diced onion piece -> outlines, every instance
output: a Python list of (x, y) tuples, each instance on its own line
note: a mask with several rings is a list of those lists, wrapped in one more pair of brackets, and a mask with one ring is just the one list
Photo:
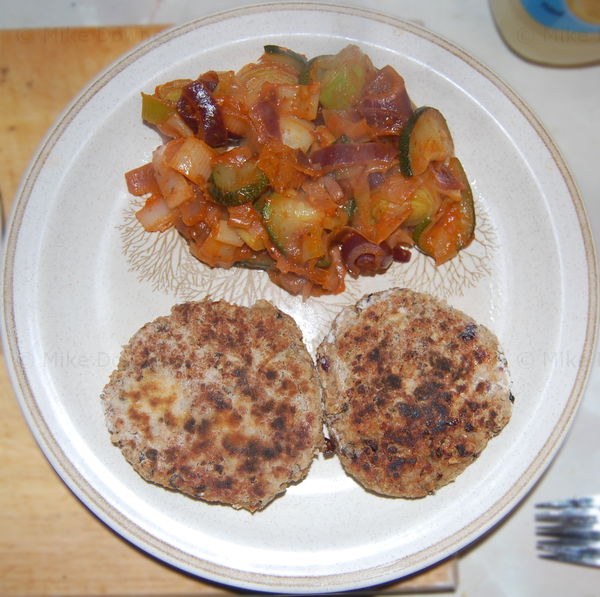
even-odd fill
[(243, 67), (237, 74), (237, 81), (245, 85), (247, 92), (247, 105), (250, 106), (256, 103), (259, 99), (262, 88), (265, 83), (270, 83), (274, 85), (296, 85), (298, 82), (298, 76), (294, 69), (286, 68), (280, 65), (271, 63), (260, 63), (256, 64), (249, 64)]
[(247, 115), (242, 114), (232, 109), (224, 108), (222, 111), (224, 125), (229, 133), (242, 137), (247, 135), (249, 125)]
[(207, 180), (211, 172), (211, 162), (215, 152), (210, 146), (203, 141), (195, 137), (186, 137), (182, 145), (168, 161), (168, 166), (177, 171), (196, 184), (202, 184)]
[(153, 195), (147, 199), (144, 206), (135, 213), (136, 217), (145, 230), (149, 232), (161, 232), (166, 230), (172, 226), (176, 219), (176, 214), (170, 210), (164, 197), (157, 195)]
[(305, 154), (289, 147), (281, 143), (269, 143), (261, 148), (258, 162), (258, 166), (265, 174), (269, 180), (271, 185), (278, 192), (283, 192), (289, 189), (296, 189), (300, 187), (306, 179), (307, 176), (313, 176), (317, 173), (307, 161)]
[(253, 234), (253, 231), (249, 230), (239, 229), (234, 230), (239, 236), (252, 250), (256, 251), (260, 251), (265, 249), (265, 244), (263, 239), (261, 235)]
[(156, 125), (160, 131), (167, 136), (172, 138), (192, 136), (194, 134), (193, 130), (189, 127), (183, 119), (178, 113), (174, 112), (163, 123)]
[(193, 226), (203, 221), (206, 216), (205, 202), (203, 201), (192, 199), (178, 206), (178, 212), (182, 222), (187, 226)]
[(309, 179), (304, 182), (301, 188), (302, 191), (306, 193), (312, 203), (318, 202), (322, 204), (323, 203), (331, 202), (331, 198), (326, 188), (322, 177), (321, 179), (313, 180)]
[(365, 141), (375, 136), (374, 133), (364, 117), (354, 110), (350, 110), (340, 111), (323, 109), (322, 114), (324, 122), (327, 128), (336, 139), (343, 135), (353, 141)]
[(278, 102), (279, 109), (282, 114), (286, 113), (307, 120), (315, 120), (318, 112), (320, 89), (320, 85), (317, 81), (306, 85), (279, 85), (275, 87), (275, 92)]
[(219, 164), (241, 165), (249, 160), (253, 157), (253, 151), (246, 145), (242, 145), (230, 149), (221, 153), (216, 153), (212, 161), (212, 165), (213, 167)]
[(163, 84), (156, 87), (155, 92), (157, 97), (169, 103), (174, 107), (181, 96), (182, 90), (185, 86), (193, 81), (190, 79), (176, 79)]
[(289, 147), (295, 149), (299, 149), (305, 152), (309, 149), (312, 144), (314, 139), (313, 134), (313, 125), (306, 121), (291, 115), (284, 115), (280, 117), (279, 124), (282, 142)]
[(229, 217), (227, 222), (250, 248), (255, 251), (261, 251), (266, 248), (265, 241), (266, 232), (261, 219), (253, 204), (246, 203), (228, 208)]
[(135, 196), (140, 196), (148, 193), (157, 194), (159, 190), (156, 180), (154, 176), (154, 171), (152, 163), (148, 163), (144, 165), (129, 171), (125, 175), (126, 182), (129, 193)]
[(225, 220), (220, 220), (218, 223), (216, 233), (212, 236), (217, 240), (225, 244), (240, 247), (244, 245), (244, 242), (236, 230), (229, 226)]
[(201, 243), (191, 242), (189, 246), (192, 254), (201, 261), (212, 267), (217, 267), (228, 268), (247, 256), (247, 251), (240, 247), (221, 242), (211, 234)]
[(167, 165), (164, 154), (166, 146), (162, 146), (153, 152), (153, 160), (154, 172), (157, 183), (164, 197), (169, 208), (174, 208), (193, 197), (193, 189), (184, 176)]

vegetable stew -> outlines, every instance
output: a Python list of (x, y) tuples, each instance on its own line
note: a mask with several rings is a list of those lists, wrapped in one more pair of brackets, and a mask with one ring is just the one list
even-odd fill
[(416, 248), (441, 265), (469, 245), (474, 236), (475, 216), (472, 194), (443, 115), (435, 107), (415, 107), (406, 90), (404, 79), (390, 66), (376, 69), (369, 57), (353, 44), (334, 54), (309, 59), (287, 48), (269, 44), (260, 58), (237, 71), (208, 71), (194, 79), (179, 79), (157, 86), (153, 94), (142, 93), (142, 117), (168, 139), (153, 152), (152, 161), (125, 174), (129, 192), (146, 200), (135, 216), (146, 231), (159, 233), (173, 227), (185, 238), (193, 256), (211, 267), (245, 267), (265, 270), (273, 282), (291, 293), (306, 297), (343, 292), (346, 278), (383, 273), (395, 262), (407, 262)]

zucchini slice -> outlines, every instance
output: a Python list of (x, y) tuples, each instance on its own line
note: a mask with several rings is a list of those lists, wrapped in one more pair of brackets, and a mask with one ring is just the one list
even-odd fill
[(289, 49), (278, 45), (264, 45), (265, 58), (270, 62), (274, 62), (283, 66), (292, 67), (298, 72), (299, 76), (304, 74), (307, 68), (308, 62), (304, 56)]
[(422, 174), (427, 168), (431, 161), (443, 161), (453, 156), (454, 148), (452, 137), (444, 117), (437, 109), (424, 105), (416, 110), (401, 131), (399, 141), (399, 157), (402, 174), (406, 177), (410, 177)]
[(234, 265), (241, 268), (267, 271), (275, 268), (275, 263), (271, 257), (264, 251), (257, 253), (253, 253), (251, 256), (244, 260), (236, 262)]
[(332, 62), (335, 57), (334, 55), (320, 55), (310, 59), (307, 63), (305, 68), (300, 77), (299, 82), (301, 84), (308, 84), (316, 81), (321, 82), (327, 70), (331, 68)]
[(215, 202), (227, 206), (233, 206), (254, 201), (264, 193), (269, 184), (268, 178), (258, 167), (255, 161), (248, 161), (241, 164), (217, 164), (213, 169), (208, 182), (208, 189)]
[(440, 205), (440, 201), (438, 195), (424, 185), (416, 190), (410, 198), (411, 213), (404, 223), (405, 226), (413, 226), (417, 227), (425, 220), (431, 221), (431, 219), (437, 212)]
[(280, 250), (289, 258), (298, 263), (305, 263), (309, 260), (322, 257), (327, 252), (323, 238), (323, 229), (322, 225), (324, 214), (309, 203), (300, 192), (291, 191), (284, 194), (275, 193), (266, 197), (261, 209), (261, 213), (268, 233), (276, 247)]
[(456, 256), (458, 252), (468, 246), (474, 237), (476, 218), (472, 192), (463, 168), (458, 158), (452, 157), (448, 166), (456, 177), (464, 184), (459, 201), (446, 199), (442, 204), (438, 215), (423, 226), (417, 226), (413, 232), (413, 237), (419, 249), (424, 253), (434, 258), (436, 264), (440, 265)]
[[(413, 229), (412, 236), (413, 241), (418, 245), (420, 237), (424, 231), (431, 223), (431, 217), (426, 217)], [(426, 252), (424, 248), (421, 248), (422, 252)]]
[(337, 55), (325, 55), (317, 56), (308, 62), (306, 70), (300, 81), (305, 82), (317, 81), (321, 84), (320, 103), (325, 109), (343, 110), (351, 106), (358, 99), (369, 76), (374, 69), (370, 59), (356, 46), (351, 45), (343, 49)]

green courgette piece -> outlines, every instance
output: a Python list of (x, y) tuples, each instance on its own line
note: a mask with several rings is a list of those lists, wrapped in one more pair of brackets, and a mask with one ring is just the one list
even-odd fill
[(354, 197), (351, 197), (349, 201), (343, 206), (343, 208), (347, 215), (349, 220), (353, 217), (356, 212), (357, 208), (357, 203)]
[[(439, 215), (422, 227), (418, 226), (413, 232), (413, 237), (419, 249), (424, 253), (434, 258), (437, 264), (439, 265), (451, 259), (461, 250), (468, 246), (474, 238), (476, 218), (473, 195), (467, 178), (461, 163), (458, 158), (452, 157), (449, 162), (448, 167), (456, 178), (461, 181), (463, 187), (459, 201), (448, 201), (442, 204)], [(421, 229), (417, 233), (417, 228)]]
[(440, 202), (437, 194), (432, 192), (425, 186), (421, 186), (414, 192), (410, 198), (411, 213), (404, 223), (407, 226), (418, 226), (426, 219), (430, 220), (438, 210)]
[(320, 268), (326, 269), (329, 268), (332, 264), (331, 258), (327, 256), (323, 256), (325, 257), (321, 257), (316, 263), (316, 266)]
[(246, 269), (262, 270), (266, 271), (270, 270), (274, 268), (275, 264), (274, 260), (265, 252), (252, 254), (249, 258), (235, 263), (235, 266)]
[(321, 81), (327, 69), (331, 67), (332, 60), (336, 57), (333, 55), (319, 55), (309, 60), (304, 70), (301, 74), (299, 80), (300, 84), (308, 84), (317, 81)]
[(278, 45), (264, 45), (264, 51), (267, 56), (268, 54), (268, 61), (294, 68), (298, 72), (299, 76), (304, 74), (307, 68), (308, 62), (304, 56), (289, 49)]
[[(321, 257), (324, 253), (324, 249), (319, 242), (322, 230), (323, 214), (309, 203), (301, 193), (292, 192), (285, 194), (274, 193), (266, 197), (261, 210), (261, 214), (267, 231), (275, 246), (287, 256), (299, 262), (303, 263), (315, 257)], [(316, 239), (314, 243), (309, 242), (311, 238)]]
[(307, 82), (318, 81), (321, 85), (319, 100), (324, 109), (343, 110), (351, 106), (359, 98), (367, 79), (368, 74), (373, 69), (372, 64), (366, 55), (355, 46), (348, 46), (335, 55), (322, 55), (314, 58), (308, 62), (307, 71)]
[(344, 63), (329, 77), (322, 82), (320, 97), (320, 102), (325, 109), (343, 110), (351, 106), (361, 93), (366, 79), (366, 72), (364, 66), (360, 63)]
[(452, 137), (444, 117), (437, 109), (425, 105), (416, 110), (401, 131), (399, 141), (399, 157), (401, 172), (406, 178), (421, 174), (425, 171), (431, 161), (443, 161), (451, 157), (454, 153), (454, 147)]
[(414, 242), (418, 245), (420, 237), (424, 230), (428, 227), (431, 222), (431, 217), (426, 217), (413, 229), (412, 238)]
[(241, 164), (217, 164), (213, 169), (208, 182), (208, 189), (215, 202), (227, 206), (234, 206), (254, 201), (264, 193), (269, 185), (268, 177), (258, 167), (254, 161), (248, 161)]

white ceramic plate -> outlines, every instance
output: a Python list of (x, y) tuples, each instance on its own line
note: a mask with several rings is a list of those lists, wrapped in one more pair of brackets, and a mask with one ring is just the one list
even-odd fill
[[(77, 98), (46, 138), (20, 188), (6, 242), (3, 302), (7, 359), (22, 408), (43, 451), (75, 494), (112, 528), (148, 552), (193, 574), (241, 587), (284, 592), (320, 592), (363, 587), (399, 578), (443, 559), (473, 541), (506, 515), (545, 469), (573, 417), (590, 365), (596, 322), (596, 270), (590, 234), (579, 196), (555, 146), (524, 104), (491, 73), (455, 46), (417, 27), (380, 14), (304, 3), (239, 9), (172, 29), (143, 44), (114, 64)], [(272, 300), (296, 318), (313, 350), (336, 311), (365, 293), (392, 285), (405, 285), (441, 296), (489, 326), (499, 337), (510, 361), (516, 399), (512, 423), (454, 483), (421, 501), (385, 499), (366, 492), (344, 474), (336, 459), (316, 460), (307, 479), (257, 515), (192, 500), (143, 482), (109, 441), (98, 396), (117, 361), (120, 348), (140, 325), (168, 311), (173, 303), (205, 294), (249, 304), (260, 295)], [(236, 68), (260, 55), (264, 43), (278, 43), (309, 55), (336, 52), (349, 42), (358, 43), (379, 67), (389, 63), (403, 75), (415, 103), (435, 105), (445, 114), (475, 193), (479, 224), (476, 241), (455, 262), (436, 270), (426, 258), (416, 256), (409, 266), (396, 265), (386, 276), (350, 284), (343, 296), (302, 302), (271, 286), (260, 272), (212, 272), (190, 259), (175, 235), (148, 236), (132, 225), (130, 201), (123, 184), (123, 172), (148, 160), (160, 137), (139, 121), (140, 93), (173, 78), (194, 76), (206, 70)]]

